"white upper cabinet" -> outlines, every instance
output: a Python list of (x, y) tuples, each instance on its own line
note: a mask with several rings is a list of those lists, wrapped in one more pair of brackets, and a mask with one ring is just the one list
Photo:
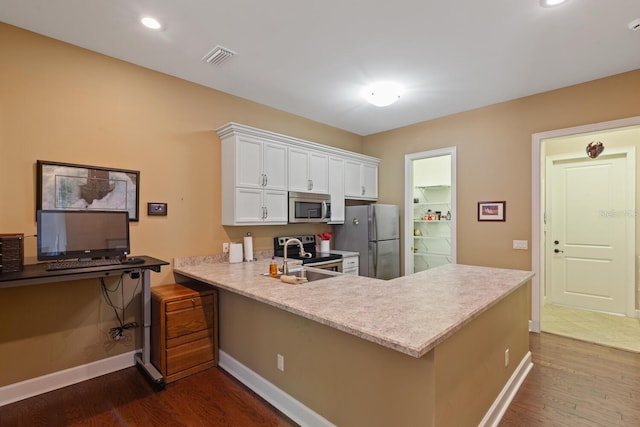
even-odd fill
[(347, 160), (345, 164), (345, 197), (351, 199), (376, 200), (378, 196), (378, 167), (377, 163), (373, 163), (354, 160)]
[(289, 191), (329, 194), (329, 158), (327, 154), (310, 150), (305, 148), (289, 147)]
[(287, 189), (286, 171), (287, 171), (287, 149), (286, 145), (280, 143), (261, 141), (260, 139), (244, 136), (238, 136), (235, 140), (235, 157), (234, 161), (236, 173), (236, 186), (251, 188), (263, 188), (285, 190)]
[(331, 223), (344, 223), (345, 197), (366, 200), (376, 200), (378, 191), (378, 159), (356, 153), (234, 123), (229, 123), (215, 130), (221, 140), (221, 165), (222, 225), (260, 225), (288, 223), (288, 191), (319, 193), (331, 195), (332, 212)]
[(331, 215), (330, 224), (343, 224), (345, 219), (345, 199), (344, 195), (345, 187), (345, 161), (343, 157), (331, 156), (329, 159), (329, 193), (331, 197)]

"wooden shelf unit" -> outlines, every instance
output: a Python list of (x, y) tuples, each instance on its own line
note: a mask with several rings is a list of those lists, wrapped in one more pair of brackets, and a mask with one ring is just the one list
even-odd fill
[(162, 374), (167, 384), (197, 372), (216, 366), (218, 362), (218, 340), (217, 291), (206, 285), (195, 283), (188, 284), (171, 284), (152, 287), (151, 318), (151, 361)]

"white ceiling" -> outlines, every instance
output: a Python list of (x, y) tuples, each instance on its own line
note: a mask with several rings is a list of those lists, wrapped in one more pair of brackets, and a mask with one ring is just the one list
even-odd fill
[[(640, 31), (631, 31), (627, 24), (640, 16), (640, 0), (574, 0), (555, 8), (541, 8), (538, 0), (402, 0), (374, 2), (370, 0), (227, 0), (0, 0), (0, 21), (263, 104), (362, 135), (371, 134), (438, 117), (640, 68)], [(406, 86), (407, 92), (395, 105), (383, 108), (367, 105), (359, 95), (362, 87), (376, 80), (394, 80)], [(239, 53), (221, 67), (204, 63), (200, 59), (217, 44)], [(143, 14), (155, 15), (167, 28), (157, 33), (141, 26), (138, 21)]]

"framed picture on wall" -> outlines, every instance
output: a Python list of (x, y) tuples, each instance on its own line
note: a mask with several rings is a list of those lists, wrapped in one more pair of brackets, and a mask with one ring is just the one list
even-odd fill
[(37, 160), (36, 209), (75, 210), (107, 210), (128, 211), (130, 221), (139, 221), (139, 188), (140, 172), (138, 171), (64, 163)]
[(506, 221), (506, 201), (493, 201), (491, 202), (478, 202), (478, 221)]

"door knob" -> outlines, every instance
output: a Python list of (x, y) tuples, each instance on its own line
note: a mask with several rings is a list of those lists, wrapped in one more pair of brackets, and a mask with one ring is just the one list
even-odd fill
[(559, 244), (559, 242), (560, 241), (556, 240), (554, 242), (555, 245)]
[(557, 249), (555, 249), (554, 252), (554, 253), (558, 254), (556, 253), (563, 253), (564, 251)]

